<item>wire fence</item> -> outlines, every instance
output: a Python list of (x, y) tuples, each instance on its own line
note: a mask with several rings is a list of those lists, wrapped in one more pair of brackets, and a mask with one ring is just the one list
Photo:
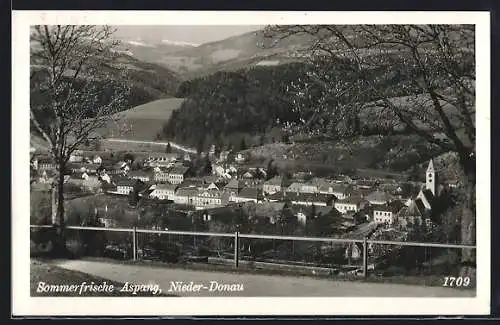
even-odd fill
[[(366, 277), (370, 272), (381, 276), (398, 275), (452, 275), (455, 268), (459, 266), (461, 253), (465, 250), (476, 250), (475, 246), (467, 245), (367, 239), (308, 237), (247, 234), (238, 232), (228, 233), (163, 230), (132, 228), (121, 228), (74, 226), (65, 227), (67, 246), (80, 255), (106, 257), (129, 260), (157, 260), (174, 263), (182, 261), (250, 267), (283, 270), (308, 270), (314, 273), (341, 274), (352, 274)], [(55, 226), (31, 225), (32, 245), (43, 251), (44, 247), (39, 248), (40, 243), (46, 243)]]

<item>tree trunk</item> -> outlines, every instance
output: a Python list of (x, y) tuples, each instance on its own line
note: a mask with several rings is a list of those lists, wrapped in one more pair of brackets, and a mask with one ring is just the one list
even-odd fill
[(57, 172), (56, 179), (53, 183), (52, 188), (52, 223), (56, 230), (56, 235), (54, 239), (54, 248), (53, 252), (56, 256), (61, 257), (67, 255), (66, 241), (66, 235), (64, 229), (65, 224), (64, 215), (64, 163), (59, 163), (57, 167)]
[[(464, 173), (463, 184), (465, 192), (461, 220), (461, 236), (462, 244), (467, 245), (476, 245), (476, 209), (475, 204), (476, 192), (475, 194), (476, 186), (475, 161), (474, 159), (467, 159), (465, 164), (461, 163), (464, 168)], [(460, 276), (464, 277), (469, 276), (471, 280), (475, 280), (476, 266), (476, 249), (463, 249), (461, 253), (461, 261)]]

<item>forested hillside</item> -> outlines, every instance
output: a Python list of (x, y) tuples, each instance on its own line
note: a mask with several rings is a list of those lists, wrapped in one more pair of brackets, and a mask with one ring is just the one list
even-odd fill
[[(130, 87), (130, 91), (121, 110), (126, 110), (139, 105), (159, 99), (173, 97), (179, 85), (179, 76), (174, 72), (158, 64), (144, 62), (123, 53), (111, 66), (109, 64), (107, 73), (108, 79), (102, 79), (98, 87), (103, 90), (100, 95), (100, 101), (104, 104), (108, 102), (111, 94), (115, 89), (119, 89), (121, 84)], [(44, 72), (47, 67), (40, 65), (32, 57), (31, 68), (32, 73), (31, 81), (32, 85), (31, 90), (31, 103), (36, 106), (42, 104), (46, 99), (43, 93), (37, 90), (40, 88), (33, 86), (37, 83), (43, 83), (46, 75)], [(85, 84), (85, 76), (82, 74), (81, 85)]]
[[(234, 72), (218, 72), (212, 75), (183, 82), (180, 86), (176, 97), (188, 98), (178, 110), (174, 111), (171, 118), (164, 128), (165, 138), (173, 138), (180, 142), (190, 145), (204, 148), (213, 143), (223, 146), (234, 146), (245, 141), (246, 145), (259, 144), (283, 140), (281, 130), (289, 123), (293, 123), (301, 119), (307, 120), (311, 116), (304, 116), (294, 108), (297, 104), (289, 86), (296, 82), (307, 82), (307, 72), (312, 68), (310, 64), (302, 63), (292, 63), (273, 67), (255, 67)], [(408, 81), (408, 77), (398, 73), (397, 67), (392, 67), (386, 71), (374, 70), (368, 78), (376, 78), (381, 74), (386, 74), (386, 78), (380, 78), (380, 87), (385, 88), (387, 93), (394, 97), (411, 95), (413, 90)], [(363, 81), (356, 79), (351, 67), (342, 64), (324, 63), (315, 63), (324, 65), (332, 77), (343, 83), (355, 82), (359, 88), (363, 86)], [(328, 105), (343, 105), (349, 102), (367, 103), (377, 99), (367, 90), (363, 98), (350, 96), (346, 94), (337, 98), (331, 98)], [(373, 118), (364, 113), (348, 122), (350, 127), (363, 129), (369, 134)], [(314, 96), (300, 105), (321, 105)], [(310, 87), (315, 87), (313, 82)]]

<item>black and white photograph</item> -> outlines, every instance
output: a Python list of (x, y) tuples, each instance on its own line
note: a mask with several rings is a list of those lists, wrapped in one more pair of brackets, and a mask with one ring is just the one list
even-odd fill
[[(19, 312), (41, 315), (102, 314), (124, 315), (377, 314), (476, 314), (489, 311), (490, 278), (489, 67), (489, 13), (363, 13), (212, 12), (72, 13), (17, 12), (13, 17), (13, 153), (13, 293)], [(63, 301), (59, 305), (46, 297)]]

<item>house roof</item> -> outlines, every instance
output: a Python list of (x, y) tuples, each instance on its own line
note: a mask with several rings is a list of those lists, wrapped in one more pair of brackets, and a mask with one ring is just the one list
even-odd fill
[(429, 213), (420, 198), (415, 200), (412, 200), (409, 206), (407, 207), (403, 207), (400, 212), (400, 213), (403, 217), (416, 216), (426, 217), (430, 214)]
[(292, 205), (292, 209), (294, 213), (298, 213), (301, 212), (307, 215), (311, 215), (311, 214), (314, 208), (316, 212), (316, 216), (325, 215), (338, 216), (342, 215), (332, 206), (316, 206), (313, 208), (312, 206), (296, 205)]
[(135, 185), (136, 181), (137, 180), (130, 179), (126, 178), (128, 179), (120, 179), (115, 182), (116, 186), (124, 186), (133, 187)]
[(178, 158), (179, 156), (179, 154), (175, 153), (151, 153), (147, 156), (150, 158), (171, 158), (169, 159)]
[(317, 193), (295, 193), (291, 192), (293, 193), (288, 193), (286, 194), (286, 198), (297, 202), (326, 203), (328, 204), (330, 202), (335, 198), (334, 195), (325, 194)]
[(373, 211), (379, 211), (388, 212), (397, 213), (401, 210), (402, 206), (400, 205), (393, 205), (385, 204), (383, 205), (379, 205), (373, 208)]
[(87, 164), (83, 164), (83, 168), (84, 167), (87, 169), (98, 169), (101, 165), (102, 164), (89, 163)]
[(148, 172), (140, 170), (136, 170), (134, 171), (130, 171), (128, 175), (130, 176), (128, 177), (148, 177), (152, 176), (151, 172)]
[(243, 188), (244, 187), (244, 183), (241, 180), (233, 179), (224, 187), (227, 189), (238, 189), (238, 190)]
[(339, 184), (333, 183), (335, 184), (331, 184), (333, 194), (334, 193), (340, 193), (344, 194), (348, 192), (349, 191), (349, 187), (345, 185), (341, 184)]
[(422, 193), (427, 201), (431, 204), (432, 204), (435, 197), (434, 196), (434, 195), (431, 190), (427, 189), (423, 189), (422, 192)]
[(379, 182), (378, 180), (360, 180), (356, 181), (356, 186), (361, 187), (372, 187), (376, 186)]
[(262, 199), (262, 196), (263, 198), (261, 191), (257, 188), (245, 187), (241, 189), (238, 195), (238, 197), (253, 199)]
[(178, 186), (174, 184), (164, 183), (160, 183), (156, 185), (156, 189), (161, 190), (168, 190), (175, 191), (178, 187)]
[(296, 192), (301, 190), (304, 184), (299, 182), (293, 182), (291, 185), (290, 184), (286, 190), (289, 192)]
[(280, 191), (275, 193), (274, 193), (271, 195), (267, 196), (268, 199), (275, 200), (283, 200), (284, 198), (284, 193)]
[(358, 205), (362, 202), (365, 201), (362, 197), (358, 196), (351, 196), (344, 199), (339, 200), (335, 203), (344, 204), (354, 204)]
[(183, 166), (174, 166), (169, 170), (169, 174), (182, 175), (186, 174), (189, 169), (189, 167)]
[(216, 198), (221, 197), (221, 193), (219, 190), (215, 189), (203, 189), (198, 191), (198, 195), (201, 196), (208, 195), (208, 197), (214, 197)]
[(183, 188), (178, 188), (176, 192), (176, 195), (179, 196), (184, 196), (189, 197), (194, 196), (198, 196), (199, 192), (199, 190), (195, 187), (187, 187)]
[(390, 194), (386, 192), (378, 190), (376, 190), (365, 196), (367, 201), (388, 202), (391, 201), (394, 197)]

